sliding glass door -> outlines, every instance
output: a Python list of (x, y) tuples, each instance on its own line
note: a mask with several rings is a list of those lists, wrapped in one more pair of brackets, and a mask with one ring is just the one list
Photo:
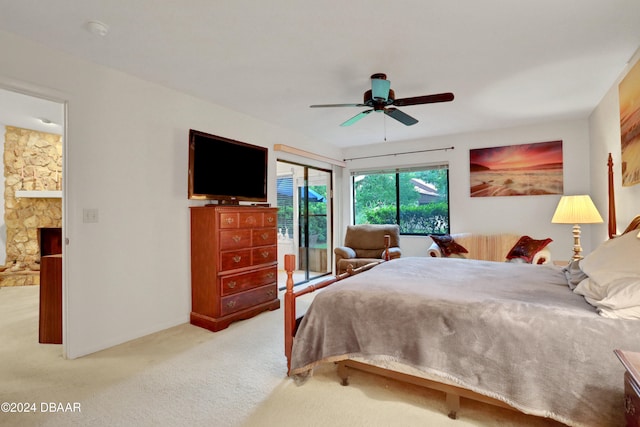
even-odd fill
[(295, 284), (303, 283), (318, 277), (331, 273), (333, 248), (331, 246), (332, 239), (331, 196), (331, 171), (279, 160), (277, 182), (279, 217), (278, 215), (278, 237), (279, 271), (284, 269), (284, 254), (296, 254), (297, 269), (294, 275)]

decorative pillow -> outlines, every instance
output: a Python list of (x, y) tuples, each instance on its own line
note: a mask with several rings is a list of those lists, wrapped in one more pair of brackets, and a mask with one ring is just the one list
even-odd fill
[(448, 234), (444, 235), (430, 235), (431, 239), (435, 242), (440, 249), (444, 257), (448, 257), (452, 255), (458, 255), (464, 253), (468, 253), (468, 250), (459, 244), (455, 242), (453, 238)]
[(535, 255), (553, 241), (552, 239), (548, 238), (541, 240), (535, 240), (528, 236), (522, 236), (509, 252), (506, 257), (508, 261), (517, 258), (523, 258), (527, 263), (531, 263)]

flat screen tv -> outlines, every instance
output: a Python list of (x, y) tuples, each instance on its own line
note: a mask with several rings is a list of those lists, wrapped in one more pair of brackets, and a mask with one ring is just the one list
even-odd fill
[(267, 202), (267, 169), (268, 149), (266, 148), (190, 129), (189, 137), (188, 199), (194, 199), (215, 200), (223, 204), (237, 204), (242, 201), (257, 202)]

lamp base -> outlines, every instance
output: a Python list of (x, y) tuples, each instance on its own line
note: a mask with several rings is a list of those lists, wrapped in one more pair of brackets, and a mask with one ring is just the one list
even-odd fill
[(573, 247), (574, 254), (572, 258), (574, 261), (583, 259), (584, 258), (581, 254), (582, 250), (580, 242), (580, 236), (581, 232), (580, 225), (576, 224), (573, 227), (574, 246)]

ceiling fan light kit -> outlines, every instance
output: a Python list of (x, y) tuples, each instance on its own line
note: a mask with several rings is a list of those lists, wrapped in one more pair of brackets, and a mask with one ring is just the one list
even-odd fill
[(344, 122), (339, 126), (349, 126), (355, 123), (373, 111), (379, 112), (382, 111), (388, 116), (398, 121), (407, 126), (415, 125), (419, 120), (394, 107), (396, 107), (444, 102), (449, 102), (453, 100), (454, 96), (452, 92), (397, 99), (395, 99), (395, 93), (390, 87), (390, 82), (384, 73), (371, 74), (371, 89), (364, 92), (363, 103), (359, 104), (327, 104), (311, 105), (310, 108), (343, 107), (369, 107), (369, 110), (365, 110)]

